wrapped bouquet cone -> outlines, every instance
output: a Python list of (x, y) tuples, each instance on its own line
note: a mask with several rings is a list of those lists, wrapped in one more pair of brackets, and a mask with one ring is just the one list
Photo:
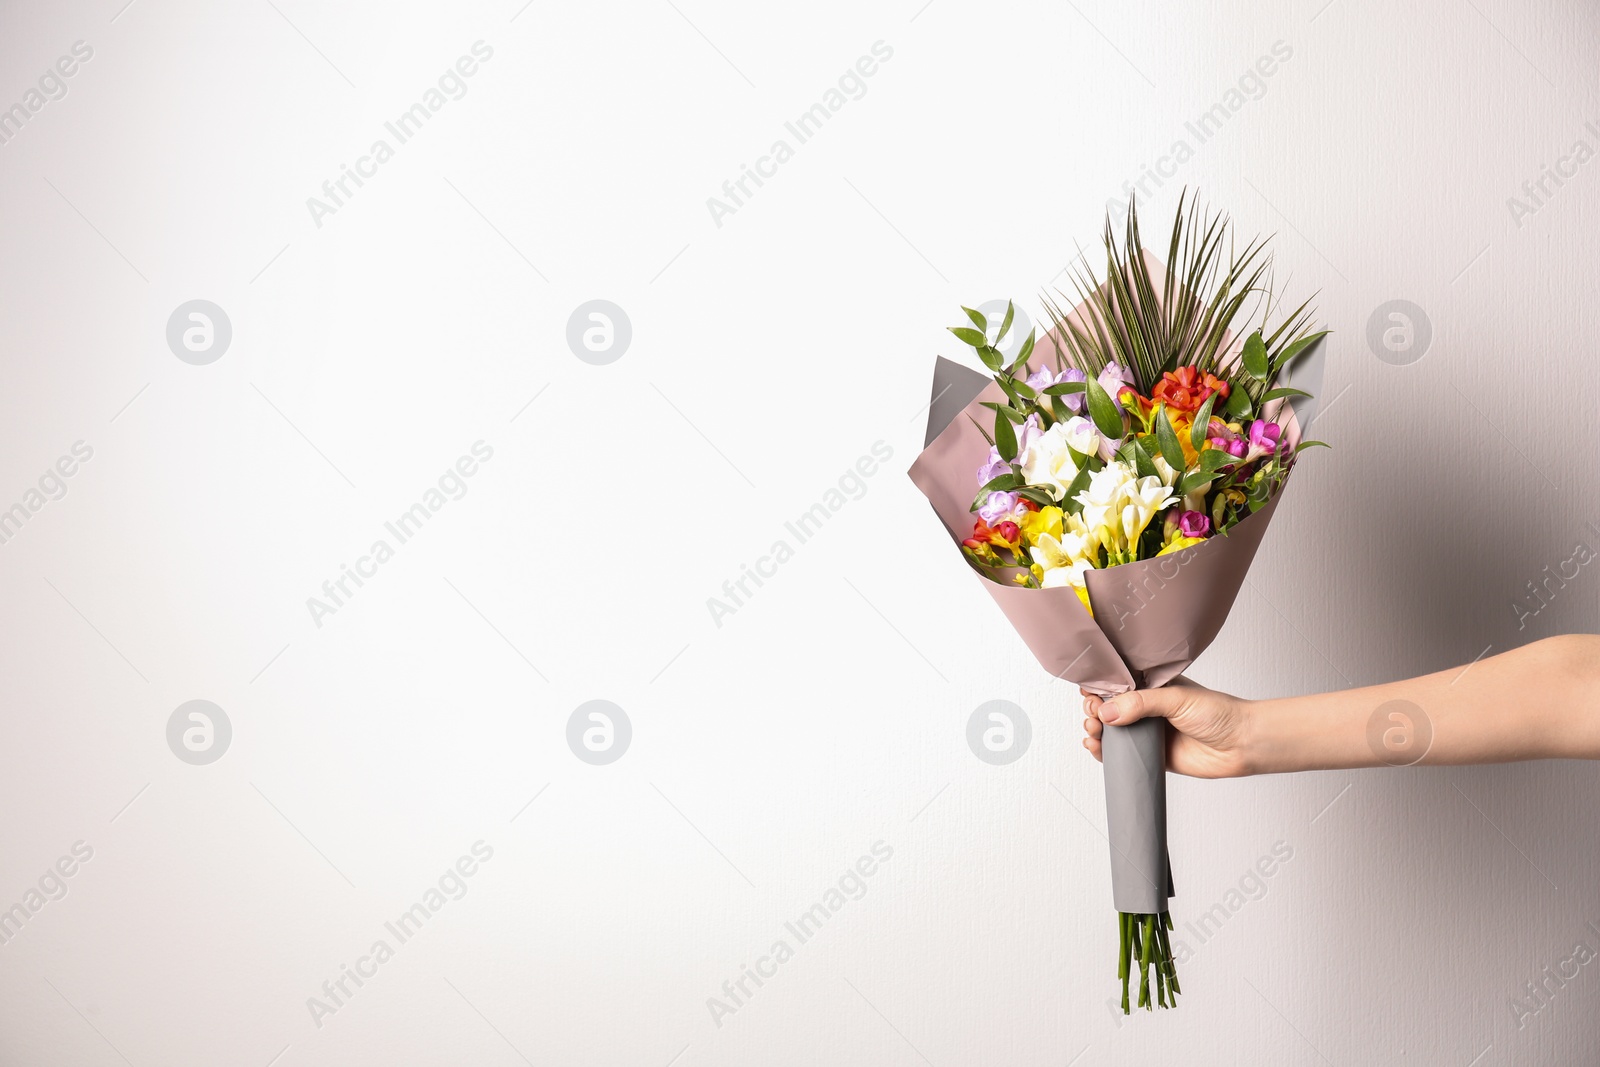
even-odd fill
[[(1297, 453), (1315, 401), (1305, 389), (1277, 385), (1282, 379), (1320, 385), (1322, 333), (1307, 333), (1303, 309), (1268, 337), (1259, 330), (1234, 343), (1227, 292), (1252, 273), (1252, 262), (1222, 264), (1221, 296), (1205, 302), (1194, 295), (1217, 284), (1194, 264), (1218, 251), (1201, 236), (1196, 249), (1180, 244), (1181, 208), (1172, 244), (1184, 271), (1169, 270), (1139, 248), (1135, 215), (1121, 253), (1107, 233), (1110, 282), (1084, 290), (1084, 300), (1035, 346), (1032, 334), (1013, 357), (999, 353), (1012, 320), (993, 325), (976, 312), (954, 333), (975, 349), (989, 376), (942, 357), (936, 363), (925, 445), (909, 471), (985, 589), (1046, 671), (1102, 697), (1169, 684), (1216, 638), (1276, 510)], [(1174, 886), (1168, 850), (1165, 793), (1166, 720), (1156, 718), (1104, 729), (1102, 745), (1113, 902), (1119, 914), (1122, 1007), (1130, 1010), (1132, 977), (1137, 973), (1139, 1006), (1174, 1006), (1179, 986), (1168, 935)]]

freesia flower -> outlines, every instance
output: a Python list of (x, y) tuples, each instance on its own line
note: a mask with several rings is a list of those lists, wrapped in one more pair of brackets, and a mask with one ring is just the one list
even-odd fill
[(1046, 506), (1035, 512), (1030, 512), (1022, 516), (1020, 523), (1024, 535), (1030, 543), (1036, 543), (1047, 534), (1059, 540), (1063, 532), (1064, 512), (1062, 508), (1054, 506)]
[(1176, 502), (1176, 498), (1158, 477), (1147, 476), (1137, 480), (1125, 491), (1126, 502), (1122, 510), (1123, 535), (1130, 549), (1136, 549), (1139, 540), (1148, 524), (1158, 512)]
[(1123, 405), (1118, 395), (1125, 386), (1132, 386), (1134, 382), (1123, 367), (1114, 360), (1106, 364), (1097, 377), (1097, 381), (1111, 397), (1119, 412), (1123, 411)]
[(1202, 539), (1209, 535), (1211, 528), (1211, 518), (1198, 511), (1183, 511), (1179, 517), (1178, 522), (1178, 528), (1183, 537)]
[(1198, 410), (1207, 398), (1215, 394), (1226, 400), (1231, 390), (1231, 384), (1207, 372), (1203, 374), (1194, 366), (1183, 366), (1172, 372), (1164, 372), (1162, 381), (1156, 384), (1152, 394), (1155, 399), (1161, 400), (1175, 410), (1193, 412)]
[[(1080, 413), (1083, 409), (1085, 401), (1085, 394), (1081, 392), (1067, 394), (1061, 397), (1066, 409), (1074, 413)], [(1085, 382), (1086, 375), (1083, 371), (1075, 367), (1064, 368), (1054, 384), (1060, 384), (1068, 382)]]
[(1036, 564), (1040, 568), (1039, 581), (1042, 588), (1055, 588), (1069, 585), (1082, 587), (1084, 583), (1083, 573), (1094, 566), (1089, 556), (1092, 549), (1088, 539), (1083, 533), (1068, 529), (1060, 537), (1047, 533), (1041, 536), (1031, 552)]
[(1205, 538), (1200, 537), (1178, 536), (1158, 552), (1157, 556), (1162, 556), (1182, 550), (1204, 542)]
[(1243, 458), (1246, 454), (1248, 445), (1244, 440), (1221, 437), (1214, 437), (1208, 439), (1206, 447), (1223, 451), (1236, 458)]
[[(1041, 392), (1049, 386), (1070, 382), (1081, 382), (1085, 380), (1084, 372), (1074, 367), (1067, 367), (1054, 374), (1046, 367), (1030, 374), (1025, 380), (1027, 385)], [(1060, 398), (1068, 411), (1075, 413), (1081, 412), (1084, 404), (1084, 393), (1078, 392), (1064, 395)]]
[(1002, 520), (1014, 518), (1019, 510), (1019, 495), (1014, 492), (993, 491), (989, 495), (986, 502), (978, 508), (977, 513), (983, 520), (992, 525), (998, 523)]
[(1020, 464), (1026, 483), (1051, 488), (1057, 498), (1062, 497), (1079, 472), (1078, 462), (1070, 450), (1072, 437), (1068, 427), (1082, 417), (1075, 417), (1067, 423), (1057, 423), (1034, 440), (1025, 454), (1019, 453)]
[[(988, 461), (977, 470), (978, 485), (982, 486), (997, 477), (1010, 471), (1010, 464), (1000, 457), (997, 447), (991, 446)], [(1037, 414), (1027, 416), (1025, 423), (1015, 428), (1015, 434), (1018, 448), (1017, 453), (1019, 460), (1028, 448), (1042, 433)]]
[(1249, 448), (1245, 458), (1247, 462), (1275, 452), (1279, 445), (1283, 428), (1275, 423), (1257, 419), (1251, 423), (1248, 435)]
[(1148, 430), (1155, 405), (1154, 401), (1144, 397), (1131, 386), (1124, 385), (1115, 396), (1121, 408), (1136, 415), (1144, 427)]
[(1108, 552), (1120, 552), (1126, 549), (1126, 539), (1121, 534), (1119, 514), (1129, 487), (1134, 480), (1133, 472), (1119, 462), (1112, 462), (1090, 476), (1089, 485), (1074, 498), (1082, 506), (1080, 518), (1096, 542), (1105, 546)]

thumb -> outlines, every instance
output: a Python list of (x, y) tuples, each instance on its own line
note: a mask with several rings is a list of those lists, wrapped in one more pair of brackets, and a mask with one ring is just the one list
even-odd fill
[(1189, 694), (1183, 693), (1179, 687), (1165, 687), (1151, 690), (1136, 690), (1121, 694), (1103, 704), (1099, 716), (1104, 723), (1115, 725), (1126, 725), (1147, 717), (1161, 717), (1170, 719), (1180, 714), (1188, 702)]

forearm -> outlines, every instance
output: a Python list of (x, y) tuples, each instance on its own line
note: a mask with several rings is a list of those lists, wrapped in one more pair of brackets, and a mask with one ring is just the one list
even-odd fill
[(1253, 773), (1408, 764), (1465, 764), (1553, 758), (1600, 758), (1600, 636), (1575, 635), (1546, 640), (1465, 666), (1425, 676), (1354, 690), (1251, 702), (1246, 705), (1248, 763)]

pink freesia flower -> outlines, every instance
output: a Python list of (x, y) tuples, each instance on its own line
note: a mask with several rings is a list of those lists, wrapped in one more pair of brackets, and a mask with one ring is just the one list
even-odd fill
[(1250, 461), (1275, 452), (1279, 445), (1282, 433), (1282, 427), (1275, 423), (1262, 420), (1254, 420), (1249, 427), (1248, 436), (1249, 449), (1245, 460)]

